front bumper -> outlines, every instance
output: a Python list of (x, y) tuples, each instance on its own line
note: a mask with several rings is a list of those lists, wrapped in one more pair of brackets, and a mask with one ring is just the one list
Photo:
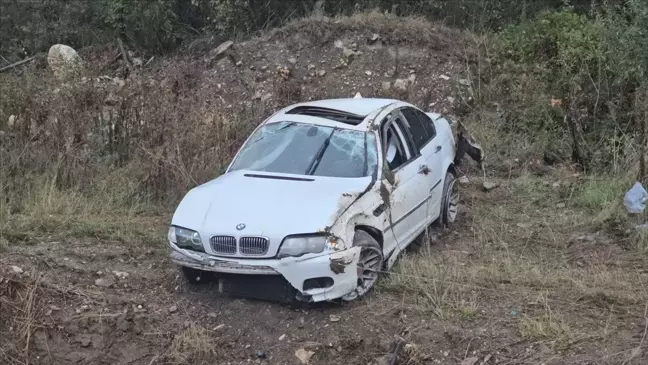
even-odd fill
[[(339, 298), (353, 291), (357, 286), (357, 264), (360, 253), (360, 246), (337, 252), (321, 254), (309, 254), (299, 257), (288, 257), (280, 259), (237, 259), (217, 257), (203, 253), (184, 250), (172, 244), (171, 260), (178, 265), (200, 270), (229, 274), (254, 275), (281, 275), (300, 293), (302, 298), (309, 298), (310, 301), (317, 302), (335, 299)], [(331, 286), (324, 288), (316, 288), (304, 290), (304, 281), (316, 278), (331, 278), (333, 282)]]

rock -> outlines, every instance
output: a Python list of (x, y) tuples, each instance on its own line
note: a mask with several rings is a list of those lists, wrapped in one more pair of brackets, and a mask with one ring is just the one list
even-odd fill
[(471, 85), (469, 80), (465, 79), (460, 79), (459, 82), (459, 84), (465, 86), (469, 86)]
[(439, 78), (442, 79), (446, 81), (450, 80), (450, 77), (446, 75), (440, 75)]
[(477, 363), (479, 359), (476, 357), (471, 357), (464, 359), (461, 363), (461, 365), (473, 365)]
[(494, 182), (490, 182), (484, 181), (483, 185), (482, 183), (482, 189), (483, 187), (484, 191), (491, 191), (499, 187), (499, 184)]
[(211, 318), (217, 318), (217, 314), (215, 312), (211, 312), (207, 314), (209, 315), (208, 316)]
[(309, 351), (302, 348), (300, 348), (295, 352), (295, 356), (299, 359), (302, 364), (308, 364), (311, 358), (315, 353), (313, 351)]
[(393, 87), (399, 91), (404, 92), (408, 90), (409, 85), (409, 81), (405, 79), (396, 79), (394, 83)]
[(356, 56), (360, 55), (360, 53), (352, 49), (346, 48), (347, 47), (343, 48), (342, 52), (344, 59), (347, 63), (351, 62)]
[(124, 279), (128, 277), (130, 275), (127, 272), (113, 271), (113, 273), (116, 277), (120, 279)]
[(286, 334), (282, 334), (279, 338), (279, 341), (283, 341), (286, 337)]
[(376, 33), (374, 33), (369, 37), (369, 41), (372, 43), (373, 43), (380, 39), (380, 35)]
[(337, 40), (335, 41), (334, 42), (334, 46), (337, 48), (343, 48), (344, 44), (342, 40)]
[(297, 59), (293, 57), (291, 58), (289, 58), (288, 61), (290, 64), (295, 65), (297, 63)]
[(267, 356), (265, 352), (263, 351), (257, 351), (255, 354), (255, 356), (259, 359), (265, 359)]
[(253, 95), (252, 99), (255, 100), (260, 100), (262, 98), (262, 94), (258, 91)]
[(271, 97), (272, 99), (273, 94), (271, 93), (267, 93), (265, 94), (261, 97), (261, 101), (264, 102), (270, 99)]
[(49, 48), (48, 57), (48, 65), (58, 79), (64, 79), (69, 77), (78, 75), (82, 70), (82, 61), (77, 52), (71, 47), (61, 44), (56, 44)]
[(325, 70), (321, 70), (317, 72), (318, 76), (322, 77), (326, 75), (327, 72)]
[(384, 83), (383, 81), (381, 87), (382, 91), (386, 92), (390, 90), (391, 88), (391, 83), (389, 81), (385, 81)]
[(329, 318), (331, 322), (339, 322), (341, 318), (339, 317), (341, 316), (335, 315), (330, 315), (330, 317)]
[(561, 209), (566, 207), (566, 204), (564, 203), (560, 203), (556, 205), (557, 208), (561, 208)]
[(236, 66), (238, 67), (242, 66), (243, 62), (239, 60), (240, 61), (236, 62)]
[(393, 354), (387, 354), (385, 355), (380, 357), (376, 359), (376, 364), (379, 365), (391, 365), (395, 363), (394, 359), (395, 355)]
[(92, 339), (91, 335), (87, 334), (82, 334), (78, 336), (78, 340), (80, 343), (82, 347), (88, 347), (90, 344)]
[(308, 70), (311, 70), (316, 68), (317, 67), (313, 64), (309, 64), (307, 67)]
[(17, 266), (11, 266), (11, 269), (13, 273), (18, 274), (22, 274), (24, 272), (23, 269)]
[(459, 183), (463, 185), (467, 185), (471, 182), (470, 181), (468, 177), (464, 175), (459, 178)]
[(366, 72), (365, 70), (365, 74), (368, 76), (372, 76), (373, 73), (371, 71), (367, 70)]
[(170, 307), (169, 310), (170, 313), (175, 313), (177, 310), (178, 309), (176, 305), (174, 305)]
[(235, 42), (231, 41), (226, 41), (218, 46), (218, 47), (209, 52), (209, 56), (210, 60), (220, 59), (221, 58), (225, 56), (232, 48)]
[(554, 182), (552, 185), (553, 188), (557, 188), (560, 187), (561, 183), (560, 185), (560, 182)]
[(103, 278), (99, 278), (95, 280), (94, 285), (100, 287), (109, 287), (113, 284), (110, 280)]
[(450, 96), (448, 97), (447, 98), (448, 102), (453, 103), (455, 102), (455, 98), (451, 96)]
[(408, 76), (408, 80), (412, 85), (416, 80), (416, 74), (410, 74), (409, 78)]
[(8, 119), (8, 124), (7, 122), (8, 127), (12, 127), (15, 123), (16, 119), (16, 116), (14, 115), (10, 115), (10, 117)]
[(223, 329), (225, 326), (225, 324), (221, 324), (213, 328), (213, 331), (215, 331)]

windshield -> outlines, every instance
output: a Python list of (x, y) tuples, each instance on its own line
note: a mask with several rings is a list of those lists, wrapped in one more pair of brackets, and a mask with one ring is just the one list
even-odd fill
[(355, 178), (369, 176), (375, 171), (377, 164), (376, 142), (374, 136), (365, 132), (302, 123), (288, 122), (279, 122), (265, 125), (255, 131), (244, 146), (232, 164), (230, 171), (241, 170), (249, 170), (276, 173)]

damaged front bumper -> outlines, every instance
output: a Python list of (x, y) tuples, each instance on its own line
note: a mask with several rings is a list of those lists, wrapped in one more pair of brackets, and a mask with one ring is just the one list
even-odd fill
[(320, 302), (339, 298), (353, 291), (358, 286), (357, 265), (360, 253), (360, 247), (354, 247), (346, 250), (321, 254), (309, 254), (299, 257), (288, 257), (280, 259), (245, 259), (216, 257), (203, 253), (185, 250), (172, 244), (171, 260), (178, 265), (200, 270), (225, 274), (244, 275), (281, 275), (297, 292), (296, 298), (305, 301)]

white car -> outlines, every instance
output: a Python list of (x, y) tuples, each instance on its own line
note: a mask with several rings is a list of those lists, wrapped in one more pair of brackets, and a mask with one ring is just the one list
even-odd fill
[(448, 225), (456, 220), (459, 197), (454, 164), (456, 147), (450, 123), (438, 114), (423, 112), (411, 104), (395, 100), (364, 98), (349, 98), (301, 103), (284, 108), (270, 117), (257, 127), (238, 152), (224, 174), (189, 191), (175, 211), (168, 236), (172, 261), (180, 266), (189, 282), (195, 283), (218, 277), (220, 291), (263, 299), (282, 299), (317, 302), (341, 298), (350, 301), (364, 296), (375, 285), (380, 272), (391, 268), (399, 254), (433, 223)]

